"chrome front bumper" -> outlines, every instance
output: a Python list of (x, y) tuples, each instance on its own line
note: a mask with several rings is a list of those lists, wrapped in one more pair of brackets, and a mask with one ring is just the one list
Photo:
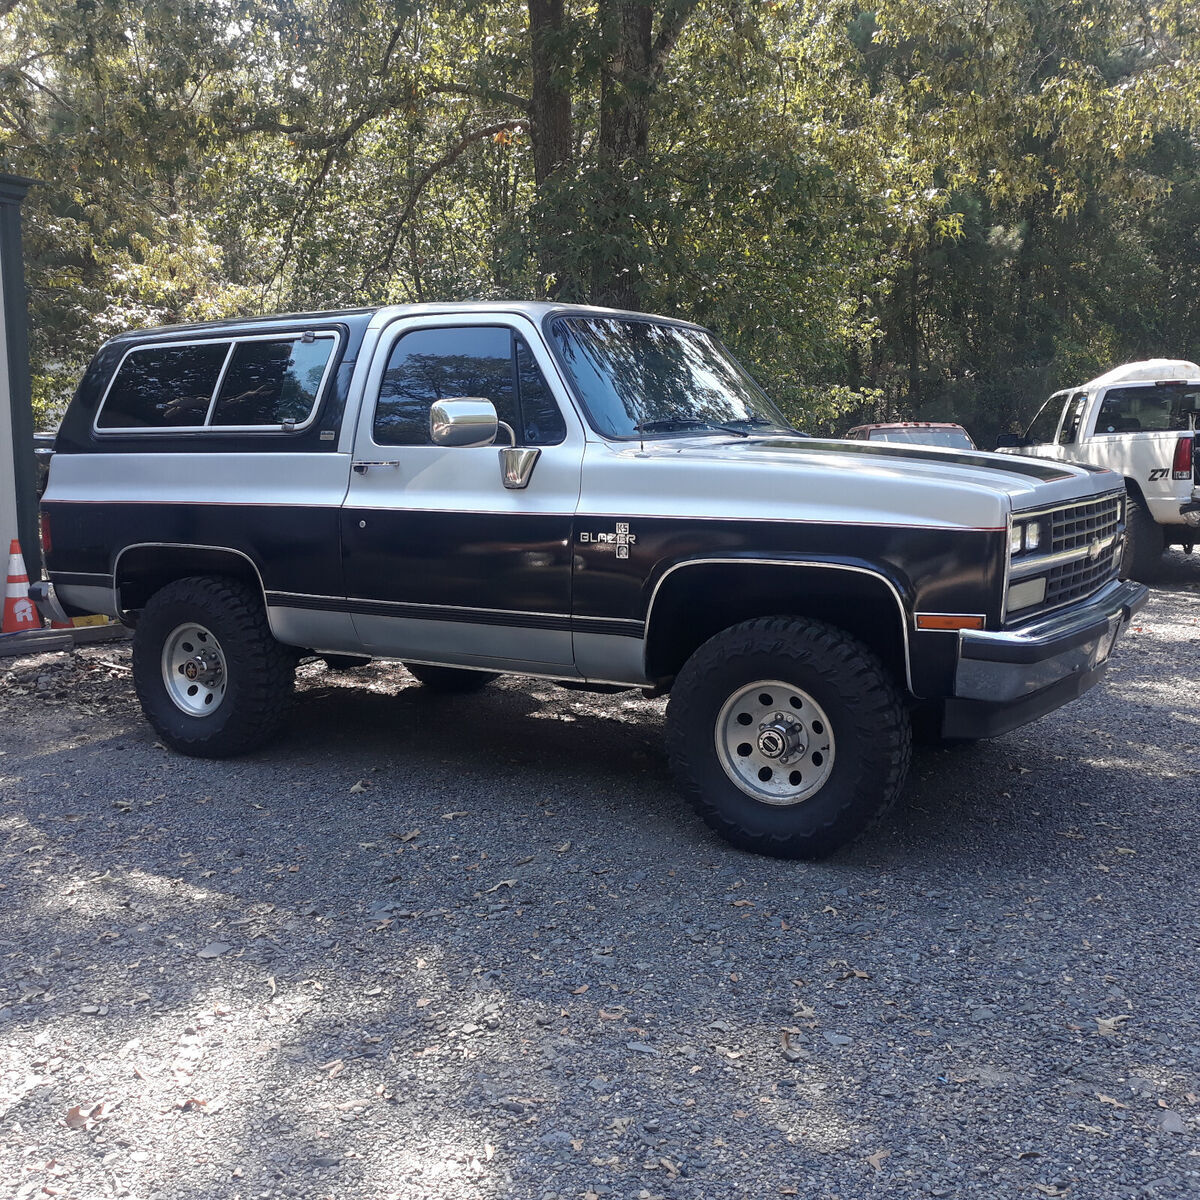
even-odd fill
[(1101, 666), (1107, 659), (1123, 629), (1148, 600), (1148, 589), (1142, 584), (1129, 581), (1111, 583), (1086, 603), (1031, 623), (1017, 630), (994, 632), (961, 630), (954, 694), (960, 698), (1000, 702), (1012, 701), (1042, 690), (1066, 678)]
[(990, 737), (1031, 721), (1083, 694), (1102, 679), (1110, 655), (1122, 632), (1147, 601), (1148, 589), (1140, 583), (1114, 581), (1085, 603), (1035, 621), (1019, 629), (995, 632), (960, 630), (954, 697), (946, 705), (943, 733), (949, 737)]

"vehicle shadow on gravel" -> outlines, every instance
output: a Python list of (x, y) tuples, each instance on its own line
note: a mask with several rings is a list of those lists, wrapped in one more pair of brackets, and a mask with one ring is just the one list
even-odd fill
[[(338, 753), (346, 766), (383, 774), (385, 780), (366, 779), (367, 786), (386, 792), (386, 777), (428, 771), (447, 787), (469, 787), (477, 814), (493, 819), (512, 808), (511, 789), (527, 797), (569, 797), (572, 823), (590, 814), (595, 828), (631, 851), (667, 854), (681, 845), (748, 863), (772, 862), (734, 849), (706, 829), (675, 790), (662, 741), (664, 702), (642, 700), (636, 693), (592, 696), (515, 680), (467, 697), (434, 696), (415, 686), (384, 694), (346, 685), (303, 692), (288, 749), (304, 756)], [(914, 854), (945, 864), (967, 857), (990, 870), (1027, 856), (1026, 839), (1080, 814), (1063, 793), (1068, 777), (1070, 794), (1099, 795), (1142, 786), (1145, 761), (1136, 754), (1109, 753), (1101, 766), (1080, 755), (1071, 760), (1050, 748), (1044, 730), (1037, 724), (1004, 737), (946, 750), (915, 748), (908, 783), (896, 808), (858, 844), (826, 860), (829, 865), (898, 860)], [(1078, 707), (1049, 719), (1071, 725), (1075, 742), (1094, 741), (1102, 716), (1090, 716), (1088, 698)], [(1178, 725), (1181, 738), (1196, 733), (1184, 716), (1155, 711), (1158, 727)], [(1151, 691), (1138, 700), (1146, 708), (1157, 704)], [(429, 816), (444, 800), (429, 795)], [(499, 791), (478, 791), (480, 780)]]
[(1200, 552), (1194, 552), (1190, 555), (1176, 549), (1165, 553), (1153, 583), (1154, 588), (1163, 590), (1200, 587)]
[[(1034, 989), (1018, 976), (1031, 935), (1052, 947), (1055, 965), (1083, 979), (1089, 960), (1076, 948), (1107, 920), (1110, 964), (1147, 935), (1138, 921), (1081, 911), (1103, 859), (1106, 892), (1128, 864), (1155, 861), (1159, 892), (1187, 865), (1149, 859), (1157, 830), (1093, 831), (1098, 814), (1115, 823), (1169, 790), (1099, 735), (1110, 722), (1096, 697), (1029, 729), (968, 749), (917, 752), (905, 802), (859, 846), (823, 864), (787, 864), (740, 853), (708, 834), (671, 789), (661, 744), (661, 701), (569, 693), (535, 682), (500, 682), (475, 697), (438, 698), (383, 667), (345, 677), (304, 676), (291, 733), (270, 749), (231, 762), (190, 761), (156, 747), (147, 727), (102, 720), (97, 736), (22, 754), (20, 801), (4, 805), (5, 833), (20, 865), (5, 888), (5, 938), (22, 969), (2, 1038), (17, 1078), (35, 1081), (13, 1111), (46, 1160), (71, 1165), (81, 1194), (106, 1194), (111, 1170), (138, 1195), (503, 1195), (582, 1194), (599, 1181), (616, 1195), (677, 1195), (775, 1194), (782, 1178), (858, 1195), (878, 1186), (863, 1157), (884, 1144), (924, 1179), (940, 1127), (960, 1151), (996, 1140), (993, 1170), (1013, 1173), (1010, 1120), (974, 1110), (964, 1134), (955, 1123), (971, 1080), (1038, 1100), (1061, 1120), (1107, 1121), (1103, 1104), (1078, 1112), (1075, 1085), (1044, 1069), (1047, 1051), (1068, 1058), (1084, 1037), (1062, 1024), (1056, 971)], [(1052, 876), (1064, 886), (1053, 924), (1028, 920), (1028, 879)], [(63, 1123), (73, 1104), (114, 1104), (86, 1131)], [(1162, 992), (1178, 991), (1183, 958), (1161, 953)], [(947, 955), (985, 937), (990, 947), (973, 968)], [(1096, 1091), (1118, 1095), (1117, 1066), (1094, 1066)], [(1052, 1032), (1014, 1011), (1053, 1014)], [(1098, 984), (1096, 1013), (1117, 1011)], [(881, 1079), (893, 1094), (871, 1102)]]

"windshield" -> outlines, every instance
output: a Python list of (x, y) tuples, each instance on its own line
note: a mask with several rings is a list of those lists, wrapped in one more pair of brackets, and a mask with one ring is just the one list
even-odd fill
[(870, 440), (877, 440), (968, 449), (974, 449), (974, 443), (965, 431), (949, 429), (892, 429), (888, 430), (873, 430), (869, 435)]
[(609, 438), (630, 438), (702, 432), (712, 430), (745, 436), (757, 432), (795, 432), (758, 386), (707, 331), (630, 318), (560, 317), (552, 323), (551, 338), (596, 431)]

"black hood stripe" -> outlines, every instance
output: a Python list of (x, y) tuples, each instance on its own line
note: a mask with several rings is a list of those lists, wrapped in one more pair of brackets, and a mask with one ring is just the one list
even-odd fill
[(1053, 465), (1029, 462), (1004, 456), (1002, 461), (996, 461), (996, 457), (983, 452), (975, 453), (951, 453), (889, 443), (874, 444), (862, 441), (806, 440), (758, 440), (757, 445), (800, 453), (822, 453), (855, 454), (887, 458), (900, 458), (935, 463), (946, 463), (1031, 477), (1046, 482), (1051, 482), (1071, 478), (1071, 473)]

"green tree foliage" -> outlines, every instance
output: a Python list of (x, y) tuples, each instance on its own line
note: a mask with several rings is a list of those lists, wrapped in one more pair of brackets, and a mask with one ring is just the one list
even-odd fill
[(279, 309), (502, 296), (552, 296), (678, 313), (714, 326), (804, 427), (816, 432), (892, 416), (962, 419), (983, 441), (1028, 417), (1044, 394), (1130, 356), (1198, 354), (1195, 270), (1200, 259), (1200, 73), (1197, 20), (1187, 0), (882, 0), (871, 8), (838, 0), (141, 0), (0, 0), (0, 165), (43, 180), (30, 199), (26, 221), (37, 405), (48, 419), (61, 407), (82, 364), (105, 336), (124, 327)]

